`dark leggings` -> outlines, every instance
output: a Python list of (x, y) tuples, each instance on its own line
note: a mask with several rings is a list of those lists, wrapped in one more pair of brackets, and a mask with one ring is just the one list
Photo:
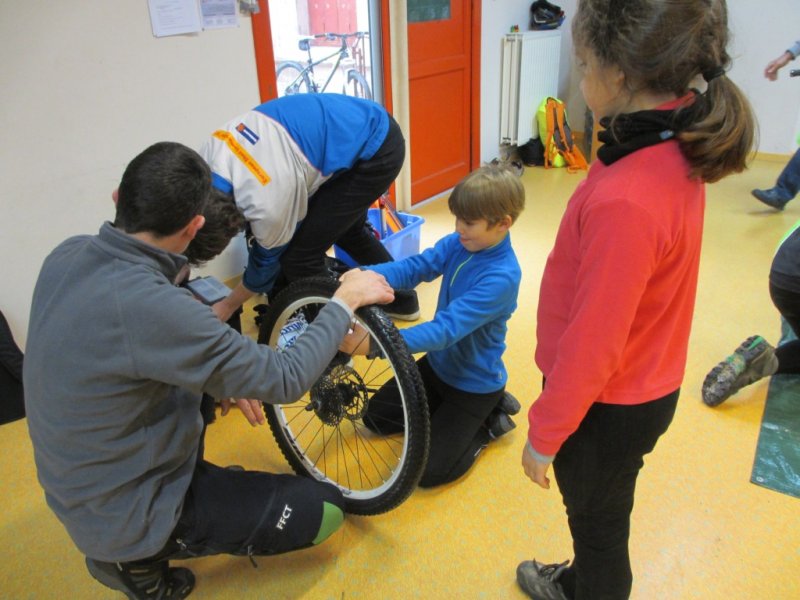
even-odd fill
[(638, 405), (593, 404), (578, 428), (566, 441), (556, 455), (553, 465), (554, 472), (566, 509), (573, 542), (574, 558), (572, 563), (559, 579), (568, 598), (575, 600), (621, 600), (629, 598), (632, 582), (628, 545), (636, 481), (645, 455), (652, 451), (658, 439), (667, 429), (673, 418), (679, 394), (678, 390), (664, 397)]
[[(779, 287), (770, 282), (769, 289), (773, 303), (794, 332), (795, 336), (800, 337), (800, 293)], [(791, 340), (777, 347), (775, 352), (779, 365), (776, 374), (800, 374), (800, 340)]]
[[(433, 372), (425, 356), (417, 362), (424, 385), (431, 419), (431, 435), (428, 461), (420, 483), (420, 487), (433, 487), (453, 481), (466, 473), (475, 461), (478, 455), (491, 439), (484, 424), (487, 418), (503, 397), (504, 388), (490, 393), (480, 394), (461, 391), (445, 383)], [(391, 380), (376, 393), (371, 400), (364, 418), (365, 426), (383, 435), (402, 431), (403, 426), (399, 395), (395, 380)]]
[(334, 243), (343, 249), (359, 264), (380, 264), (394, 259), (366, 225), (367, 208), (387, 190), (402, 168), (405, 156), (405, 141), (397, 123), (390, 117), (389, 131), (385, 140), (374, 156), (367, 160), (359, 161), (351, 168), (337, 174), (326, 182), (309, 198), (307, 214), (280, 259), (281, 273), (276, 283), (273, 293), (292, 281), (326, 272), (324, 260), (327, 251)]

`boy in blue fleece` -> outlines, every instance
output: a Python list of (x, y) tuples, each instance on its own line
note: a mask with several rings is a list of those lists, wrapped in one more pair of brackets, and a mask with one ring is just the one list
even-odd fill
[[(427, 466), (420, 482), (421, 487), (432, 487), (453, 481), (466, 473), (488, 441), (516, 427), (508, 416), (519, 411), (519, 403), (505, 391), (507, 372), (502, 360), (508, 321), (516, 307), (521, 275), (521, 270), (512, 246), (509, 230), (524, 207), (524, 189), (517, 176), (500, 166), (487, 165), (471, 173), (455, 187), (449, 199), (449, 208), (456, 218), (456, 230), (420, 254), (395, 262), (373, 265), (368, 268), (382, 274), (393, 288), (409, 289), (442, 276), (436, 312), (432, 320), (400, 331), (411, 353), (427, 352), (417, 362), (425, 387), (431, 418), (431, 444)], [(402, 430), (402, 413), (397, 386), (391, 381), (374, 395), (364, 417), (365, 426), (380, 434), (391, 434)], [(341, 348), (345, 352), (368, 353), (363, 333), (357, 330), (346, 338)]]

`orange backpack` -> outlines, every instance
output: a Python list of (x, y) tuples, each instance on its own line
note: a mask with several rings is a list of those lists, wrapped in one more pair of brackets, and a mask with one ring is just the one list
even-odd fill
[(548, 97), (545, 104), (546, 130), (544, 141), (545, 168), (551, 168), (552, 157), (559, 156), (563, 157), (569, 172), (574, 172), (578, 170), (588, 170), (587, 162), (579, 147), (575, 145), (571, 131), (567, 121), (563, 102), (555, 98)]

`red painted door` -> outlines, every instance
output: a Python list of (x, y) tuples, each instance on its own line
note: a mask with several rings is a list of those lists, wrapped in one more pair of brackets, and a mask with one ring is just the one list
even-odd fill
[[(310, 0), (308, 6), (309, 34), (317, 34), (330, 32), (339, 33), (349, 33), (357, 31), (356, 5), (354, 0), (338, 0), (338, 2)], [(316, 44), (338, 45), (338, 41), (325, 42), (321, 40)]]
[(460, 0), (408, 0), (408, 31), (411, 173), (411, 190), (412, 204), (434, 196), (452, 187), (472, 169), (472, 132), (473, 96), (476, 103), (478, 95), (473, 93), (472, 69), (473, 53), (473, 27), (472, 2)]

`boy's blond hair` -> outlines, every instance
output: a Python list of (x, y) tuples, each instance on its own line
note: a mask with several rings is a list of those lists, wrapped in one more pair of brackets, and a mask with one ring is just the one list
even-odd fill
[(484, 165), (468, 175), (458, 183), (450, 195), (448, 203), (451, 213), (460, 219), (470, 221), (485, 219), (490, 226), (496, 224), (506, 216), (510, 216), (513, 224), (524, 208), (525, 198), (524, 188), (517, 175), (507, 168), (499, 165)]

